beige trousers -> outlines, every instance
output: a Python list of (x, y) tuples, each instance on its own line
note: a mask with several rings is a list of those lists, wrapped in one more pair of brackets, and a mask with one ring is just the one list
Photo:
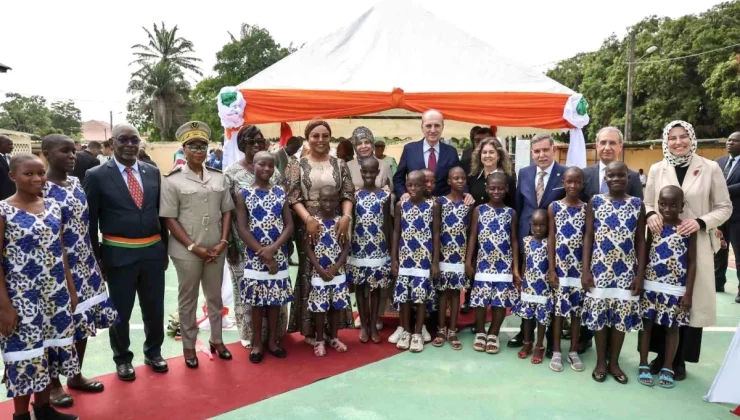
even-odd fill
[(215, 344), (222, 343), (222, 310), (223, 306), (221, 292), (225, 257), (224, 253), (215, 261), (206, 265), (202, 260), (194, 261), (172, 258), (178, 277), (179, 288), (178, 301), (178, 309), (183, 349), (194, 349), (198, 331), (196, 320), (199, 292), (199, 285), (201, 285), (206, 299), (208, 316), (210, 323), (210, 341)]

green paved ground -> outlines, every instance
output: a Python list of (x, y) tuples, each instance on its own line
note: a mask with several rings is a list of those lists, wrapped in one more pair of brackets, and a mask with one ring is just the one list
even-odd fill
[[(672, 419), (732, 419), (729, 405), (708, 404), (702, 401), (723, 359), (733, 334), (729, 332), (704, 332), (701, 364), (689, 364), (689, 378), (671, 390), (649, 389), (637, 383), (635, 371), (639, 359), (635, 350), (637, 334), (629, 334), (625, 342), (621, 365), (630, 377), (630, 384), (623, 386), (610, 379), (605, 384), (597, 384), (589, 376), (595, 362), (595, 354), (590, 350), (583, 359), (588, 371), (579, 374), (568, 369), (558, 374), (550, 371), (546, 365), (535, 366), (516, 358), (516, 351), (505, 349), (497, 357), (474, 352), (471, 347), (472, 335), (464, 331), (460, 336), (466, 348), (457, 353), (447, 347), (440, 349), (427, 346), (422, 354), (400, 353), (395, 356), (231, 412), (216, 419), (358, 419), (369, 420), (406, 419), (421, 415), (431, 419), (464, 416), (469, 419), (514, 418), (533, 416), (555, 419), (620, 419), (631, 418)], [(115, 372), (106, 331), (90, 341), (83, 371), (88, 376), (96, 376)], [(734, 304), (734, 294), (726, 293), (718, 295), (718, 327), (737, 327), (740, 305)], [(165, 309), (168, 314), (176, 311), (177, 280), (174, 268), (170, 267), (166, 279), (167, 283)], [(131, 332), (135, 366), (143, 364), (141, 349), (144, 338), (143, 330), (137, 328)], [(181, 345), (168, 337), (163, 347), (163, 357), (181, 355)], [(228, 343), (238, 341), (237, 331), (224, 331), (224, 340)], [(141, 325), (140, 311), (135, 308), (131, 324)], [(518, 318), (509, 317), (503, 327), (518, 327)], [(207, 339), (208, 331), (200, 332), (201, 339)], [(506, 340), (510, 334), (504, 333), (502, 339)]]

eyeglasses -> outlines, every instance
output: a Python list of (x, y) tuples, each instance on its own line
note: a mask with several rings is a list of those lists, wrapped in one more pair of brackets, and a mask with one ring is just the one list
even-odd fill
[(187, 148), (192, 152), (199, 152), (197, 151), (205, 152), (208, 150), (208, 146), (206, 145), (187, 145)]
[(133, 145), (137, 145), (140, 143), (140, 139), (136, 136), (119, 136), (118, 138), (117, 136), (117, 141), (123, 145), (127, 145), (129, 144)]
[(263, 139), (257, 139), (249, 138), (251, 139), (246, 139), (246, 144), (251, 146), (254, 145), (263, 145), (265, 144), (265, 140)]
[(383, 144), (377, 144), (376, 143), (375, 148), (385, 148), (385, 145)]

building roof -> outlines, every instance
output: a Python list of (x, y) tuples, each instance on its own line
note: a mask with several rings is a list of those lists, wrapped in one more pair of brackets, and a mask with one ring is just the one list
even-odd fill
[(104, 141), (110, 138), (112, 132), (110, 124), (104, 121), (91, 120), (83, 123), (82, 126), (82, 139), (85, 141)]
[(1, 63), (0, 64), (0, 73), (4, 73), (8, 71), (13, 69)]

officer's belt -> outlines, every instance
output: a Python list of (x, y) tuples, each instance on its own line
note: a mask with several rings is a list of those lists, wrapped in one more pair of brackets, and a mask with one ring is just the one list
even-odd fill
[(180, 214), (180, 216), (176, 219), (182, 224), (197, 226), (207, 226), (219, 223), (222, 218), (222, 214), (218, 214), (218, 217), (203, 216), (201, 217), (193, 217), (186, 215)]

